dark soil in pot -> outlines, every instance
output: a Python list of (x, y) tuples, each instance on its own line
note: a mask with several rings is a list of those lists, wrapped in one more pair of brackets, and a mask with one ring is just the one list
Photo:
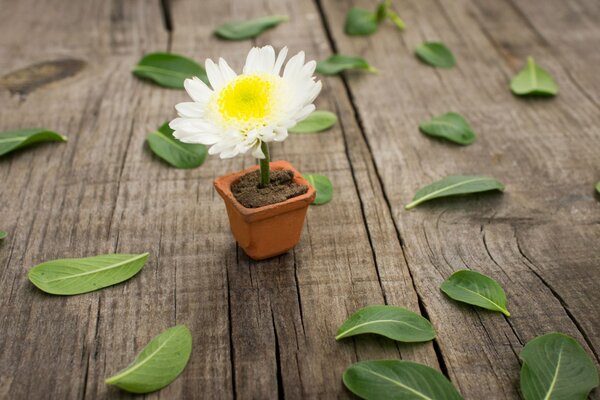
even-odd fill
[(271, 180), (269, 185), (264, 187), (260, 187), (260, 171), (256, 170), (243, 176), (231, 185), (231, 191), (236, 199), (246, 208), (255, 208), (278, 203), (303, 194), (307, 192), (308, 187), (293, 182), (294, 173), (289, 170), (271, 170)]

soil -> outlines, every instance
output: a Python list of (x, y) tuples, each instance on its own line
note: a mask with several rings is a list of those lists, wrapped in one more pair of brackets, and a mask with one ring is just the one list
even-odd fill
[(255, 208), (278, 203), (297, 196), (304, 194), (308, 191), (308, 187), (293, 182), (294, 173), (289, 170), (271, 170), (271, 175), (270, 184), (264, 187), (260, 187), (260, 182), (259, 171), (257, 170), (243, 176), (237, 181), (232, 184), (231, 190), (235, 198), (246, 208)]

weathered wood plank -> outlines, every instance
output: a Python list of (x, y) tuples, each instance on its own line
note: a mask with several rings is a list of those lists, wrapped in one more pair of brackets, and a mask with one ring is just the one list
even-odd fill
[[(589, 326), (600, 317), (593, 301), (598, 291), (597, 250), (595, 244), (600, 236), (596, 216), (598, 205), (590, 184), (598, 173), (598, 161), (593, 149), (598, 148), (600, 138), (597, 134), (598, 115), (592, 102), (553, 62), (551, 48), (544, 49), (541, 61), (555, 75), (561, 86), (561, 95), (549, 101), (530, 101), (514, 98), (508, 90), (508, 80), (520, 66), (498, 54), (482, 26), (504, 24), (506, 30), (497, 39), (525, 35), (512, 19), (502, 20), (511, 4), (490, 1), (485, 4), (504, 13), (489, 12), (479, 25), (476, 6), (469, 2), (407, 1), (397, 6), (408, 25), (406, 32), (400, 33), (392, 26), (382, 26), (380, 32), (368, 38), (349, 38), (342, 33), (345, 12), (352, 3), (366, 6), (367, 2), (338, 2), (323, 0), (323, 8), (335, 45), (341, 53), (362, 55), (382, 71), (381, 76), (348, 75), (346, 79), (361, 120), (398, 227), (409, 266), (426, 309), (438, 331), (440, 347), (451, 378), (466, 398), (518, 398), (518, 353), (523, 343), (537, 335), (553, 330), (563, 331), (575, 336), (593, 354), (598, 342)], [(490, 275), (505, 286), (513, 315), (510, 319), (460, 306), (443, 298), (438, 289), (439, 285), (451, 272), (461, 268), (472, 268)], [(508, 183), (507, 193), (437, 201), (407, 213), (402, 207), (418, 188), (447, 174), (490, 174)], [(479, 136), (475, 145), (461, 148), (432, 140), (418, 133), (418, 123), (431, 115), (453, 110), (469, 117)], [(441, 39), (455, 52), (458, 68), (448, 71), (436, 70), (420, 64), (413, 55), (414, 48), (423, 41)], [(536, 41), (526, 41), (520, 45), (537, 54)], [(581, 27), (581, 31), (591, 35), (592, 30)], [(573, 311), (582, 312), (579, 322)], [(552, 8), (566, 7), (556, 2)]]

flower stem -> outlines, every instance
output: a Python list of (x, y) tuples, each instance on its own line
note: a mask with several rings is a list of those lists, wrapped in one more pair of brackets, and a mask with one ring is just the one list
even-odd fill
[(260, 186), (263, 187), (267, 186), (270, 182), (270, 167), (269, 165), (270, 161), (270, 157), (268, 145), (266, 142), (261, 142), (261, 150), (263, 151), (265, 158), (259, 160), (260, 166)]

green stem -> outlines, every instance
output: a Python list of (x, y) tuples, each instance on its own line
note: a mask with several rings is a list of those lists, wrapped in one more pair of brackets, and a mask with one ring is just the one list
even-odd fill
[(270, 182), (270, 165), (269, 167), (270, 157), (268, 145), (266, 142), (261, 142), (261, 149), (266, 157), (259, 160), (260, 166), (260, 176), (261, 174), (260, 186), (263, 187), (267, 186)]

